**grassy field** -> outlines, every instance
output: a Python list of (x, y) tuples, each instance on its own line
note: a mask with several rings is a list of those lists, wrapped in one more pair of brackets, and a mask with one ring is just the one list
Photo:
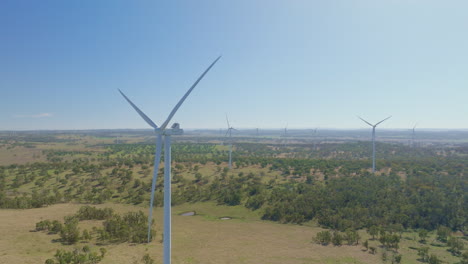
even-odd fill
[[(312, 239), (318, 231), (323, 230), (317, 227), (279, 224), (260, 220), (257, 214), (240, 206), (231, 207), (225, 206), (217, 206), (212, 203), (195, 203), (173, 207), (173, 264), (192, 263), (270, 263), (274, 264), (331, 263), (337, 264), (354, 263), (381, 263), (380, 257), (363, 251), (361, 246), (342, 246), (338, 248), (331, 246), (322, 246), (312, 243)], [(63, 245), (59, 242), (53, 242), (59, 235), (51, 235), (41, 232), (32, 232), (37, 221), (48, 219), (62, 221), (64, 216), (74, 214), (81, 205), (75, 204), (59, 204), (44, 208), (25, 210), (0, 210), (0, 263), (43, 263), (47, 259), (52, 257), (57, 249), (66, 249), (70, 250), (82, 247), (89, 243), (79, 243), (73, 246)], [(162, 225), (157, 219), (162, 219), (162, 208), (157, 208), (155, 213), (157, 237), (151, 244), (133, 244), (125, 243), (113, 245), (95, 245), (95, 241), (91, 241), (91, 248), (97, 250), (101, 247), (107, 248), (108, 252), (101, 263), (133, 263), (140, 260), (147, 253), (160, 264), (162, 257), (161, 231)], [(111, 207), (118, 212), (141, 210), (147, 210), (141, 207), (116, 204), (105, 204), (97, 207)], [(85, 221), (80, 223), (80, 228), (88, 228), (94, 225), (98, 225), (97, 221)], [(195, 211), (197, 215), (193, 216), (181, 216), (180, 214), (187, 211)], [(219, 217), (231, 216), (232, 220), (220, 220)]]

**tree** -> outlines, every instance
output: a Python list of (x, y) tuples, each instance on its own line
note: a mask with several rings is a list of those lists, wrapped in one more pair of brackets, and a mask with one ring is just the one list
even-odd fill
[(427, 262), (429, 258), (429, 247), (422, 247), (418, 249), (418, 253), (416, 254), (421, 257), (421, 261), (423, 262)]
[(433, 254), (432, 253), (428, 259), (428, 263), (431, 264), (440, 264), (443, 262), (435, 255)]
[(47, 259), (45, 264), (95, 264), (100, 262), (103, 258), (103, 256), (99, 256), (96, 252), (92, 252), (89, 246), (84, 246), (81, 250), (77, 249), (73, 250), (74, 251), (57, 250), (55, 256), (54, 254), (55, 259)]
[(364, 241), (363, 245), (366, 249), (367, 251), (369, 248), (369, 243), (367, 239), (366, 241)]
[(57, 234), (57, 233), (61, 232), (61, 231), (63, 227), (62, 223), (58, 222), (60, 221), (54, 220), (51, 224), (51, 229), (50, 227), (49, 232), (53, 234)]
[(464, 243), (461, 239), (453, 237), (449, 237), (448, 241), (447, 242), (447, 246), (449, 247), (449, 251), (453, 254), (457, 256), (461, 256), (461, 252), (464, 248)]
[(87, 245), (85, 245), (82, 249), (83, 252), (88, 253), (91, 251), (90, 247)]
[(51, 222), (48, 220), (45, 220), (41, 221), (37, 223), (36, 222), (36, 226), (35, 230), (38, 231), (46, 231), (50, 229), (51, 227)]
[(357, 231), (349, 229), (348, 229), (345, 231), (344, 240), (346, 240), (348, 245), (355, 245), (359, 244), (360, 235), (359, 235)]
[(82, 236), (81, 238), (86, 241), (88, 241), (92, 239), (92, 236), (91, 235), (87, 229), (83, 230)]
[(462, 259), (460, 263), (461, 264), (468, 264), (468, 251), (465, 251), (462, 255)]
[(445, 243), (446, 241), (447, 243), (447, 237), (451, 234), (451, 230), (447, 227), (443, 226), (439, 226), (437, 230), (437, 240), (438, 240)]
[(142, 259), (143, 263), (146, 264), (153, 264), (156, 262), (148, 255), (150, 254), (145, 254)]
[[(114, 214), (110, 219), (106, 220), (103, 224), (104, 228), (99, 231), (99, 240), (113, 240), (117, 242), (123, 242), (128, 241), (134, 243), (143, 243), (147, 242), (147, 217), (143, 214), (140, 210), (139, 212), (128, 212), (122, 216)], [(151, 234), (150, 238), (153, 238), (155, 234), (155, 230), (151, 230)]]
[(378, 235), (379, 231), (379, 228), (376, 226), (375, 225), (371, 226), (371, 227), (367, 229), (367, 232), (372, 236), (372, 240), (374, 240), (376, 235)]
[(104, 248), (101, 248), (99, 249), (101, 254), (101, 258), (105, 258), (104, 257), (107, 252), (108, 251)]
[[(399, 263), (401, 263), (402, 257), (402, 255), (400, 254), (395, 254), (393, 258), (394, 262), (398, 264)], [(393, 261), (392, 262), (393, 264)]]
[(60, 235), (63, 242), (69, 244), (73, 244), (77, 242), (79, 240), (80, 236), (80, 231), (78, 227), (78, 218), (74, 217), (66, 217), (64, 226), (60, 232)]
[(382, 244), (384, 247), (391, 248), (398, 250), (399, 246), (400, 238), (398, 234), (389, 234), (389, 233), (381, 236), (379, 240)]
[(342, 245), (343, 237), (338, 231), (335, 231), (333, 234), (331, 241), (332, 242), (334, 246), (340, 246)]
[(421, 243), (425, 243), (428, 236), (428, 231), (424, 229), (420, 229), (418, 232), (418, 233), (420, 240)]
[(331, 233), (328, 231), (320, 231), (322, 232), (318, 232), (315, 239), (316, 242), (323, 245), (328, 245), (331, 241)]
[(384, 263), (385, 262), (387, 261), (387, 251), (384, 251), (381, 256)]

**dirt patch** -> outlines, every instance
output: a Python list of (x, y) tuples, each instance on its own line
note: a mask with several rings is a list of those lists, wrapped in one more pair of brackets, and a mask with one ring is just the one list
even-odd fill
[(188, 211), (190, 212), (186, 212), (179, 214), (182, 216), (192, 216), (196, 215), (196, 212), (194, 211)]

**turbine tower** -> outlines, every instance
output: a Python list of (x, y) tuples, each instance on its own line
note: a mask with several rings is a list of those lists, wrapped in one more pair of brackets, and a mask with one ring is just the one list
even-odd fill
[(232, 130), (237, 130), (231, 126), (230, 125), (227, 115), (226, 113), (227, 128), (228, 127), (227, 131), (225, 135), (225, 137), (229, 135), (229, 143), (230, 141), (229, 150), (229, 162), (228, 165), (230, 170), (232, 167)]
[(288, 142), (287, 137), (288, 137), (288, 133), (287, 128), (288, 128), (288, 124), (287, 123), (284, 129), (283, 140), (283, 147), (287, 147), (286, 146)]
[(136, 111), (154, 130), (157, 136), (156, 143), (156, 149), (153, 174), (150, 203), (148, 221), (148, 243), (150, 242), (151, 236), (152, 213), (153, 207), (155, 188), (157, 180), (159, 165), (161, 157), (163, 138), (165, 147), (164, 152), (164, 215), (163, 252), (164, 264), (171, 264), (171, 135), (181, 135), (183, 132), (178, 123), (174, 123), (169, 129), (167, 127), (172, 118), (182, 104), (199, 82), (221, 57), (220, 55), (200, 76), (180, 100), (172, 110), (163, 124), (159, 127), (145, 114), (120, 90), (119, 91), (121, 94)]
[(412, 129), (412, 141), (411, 143), (413, 144), (411, 144), (414, 149), (415, 145), (415, 129), (417, 125), (416, 123)]
[(317, 132), (318, 128), (315, 128), (314, 131), (314, 140), (313, 147), (314, 151), (317, 150), (316, 144), (317, 142)]
[(381, 123), (385, 121), (390, 118), (392, 117), (390, 116), (380, 121), (374, 125), (373, 125), (367, 121), (362, 118), (358, 116), (359, 120), (360, 119), (372, 127), (372, 142), (373, 146), (372, 159), (372, 173), (375, 173), (375, 128)]

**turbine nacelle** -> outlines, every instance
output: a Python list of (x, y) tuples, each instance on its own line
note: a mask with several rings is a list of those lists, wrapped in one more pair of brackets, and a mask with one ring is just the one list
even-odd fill
[(165, 129), (163, 133), (165, 135), (182, 135), (183, 133), (183, 129), (180, 128), (180, 124), (178, 123), (174, 123), (171, 127), (170, 129)]

